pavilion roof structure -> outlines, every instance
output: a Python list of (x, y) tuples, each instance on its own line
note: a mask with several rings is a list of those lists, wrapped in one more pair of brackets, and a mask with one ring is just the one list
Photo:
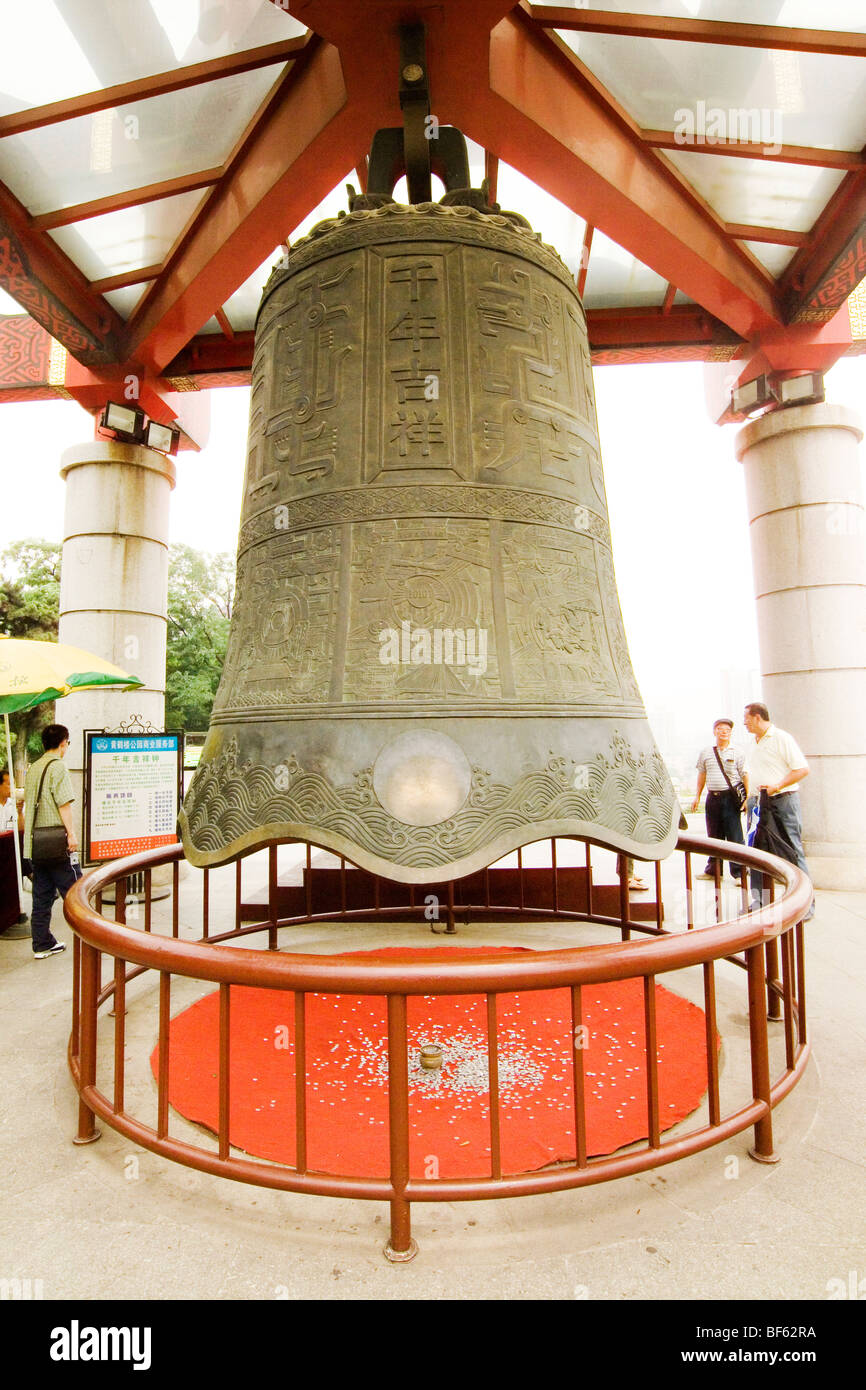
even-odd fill
[(345, 179), (365, 187), (367, 153), (376, 129), (399, 125), (399, 24), (424, 22), (432, 113), (465, 133), (475, 184), (485, 177), (501, 206), (523, 211), (573, 270), (586, 307), (594, 362), (730, 361), (735, 380), (763, 372), (824, 371), (844, 354), (866, 350), (866, 156), (866, 10), (858, 0), (610, 0), (595, 7), (454, 0), (32, 0), (4, 14), (5, 43), (0, 75), (0, 285), (22, 310), (0, 317), (0, 401), (68, 396), (95, 412), (134, 373), (147, 414), (167, 424), (178, 417), (178, 393), (249, 382), (255, 314), (262, 289), (280, 246), (345, 205)]

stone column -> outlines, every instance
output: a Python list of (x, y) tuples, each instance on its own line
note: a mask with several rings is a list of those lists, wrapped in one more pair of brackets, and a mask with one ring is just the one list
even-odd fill
[(793, 734), (809, 761), (811, 771), (802, 788), (805, 851), (816, 887), (866, 890), (866, 819), (863, 814), (863, 790), (866, 785), (866, 531), (858, 449), (863, 433), (857, 416), (845, 407), (823, 403), (777, 410), (746, 425), (737, 437), (737, 455), (745, 469), (764, 696), (772, 722)]
[(65, 450), (60, 474), (67, 482), (61, 578), (59, 641), (89, 650), (143, 680), (144, 686), (126, 694), (119, 690), (98, 690), (72, 695), (56, 703), (56, 720), (70, 728), (70, 744), (65, 760), (72, 777), (80, 826), (82, 806), (83, 730), (113, 728), (135, 715), (159, 728), (163, 728), (166, 648), (169, 498), (176, 476), (173, 460), (145, 446), (100, 440)]

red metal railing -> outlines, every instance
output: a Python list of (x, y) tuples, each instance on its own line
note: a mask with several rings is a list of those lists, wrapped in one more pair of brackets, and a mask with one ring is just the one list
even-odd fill
[[(80, 1096), (78, 1144), (97, 1139), (96, 1115), (138, 1144), (188, 1166), (244, 1182), (305, 1193), (387, 1200), (391, 1209), (390, 1259), (411, 1259), (410, 1205), (414, 1201), (443, 1201), (527, 1195), (593, 1184), (666, 1164), (709, 1147), (754, 1125), (753, 1158), (774, 1163), (772, 1109), (797, 1082), (807, 1063), (803, 918), (812, 899), (811, 883), (796, 867), (766, 854), (699, 837), (681, 836), (677, 848), (684, 858), (685, 906), (672, 930), (664, 924), (660, 869), (656, 868), (656, 903), (637, 920), (626, 886), (620, 884), (618, 917), (593, 910), (604, 889), (593, 886), (591, 845), (586, 844), (586, 871), (578, 882), (557, 859), (556, 842), (551, 841), (550, 893), (544, 906), (528, 901), (540, 878), (518, 858), (518, 882), (503, 880), (514, 903), (495, 902), (496, 868), (449, 887), (446, 929), (462, 914), (496, 920), (548, 920), (601, 923), (619, 929), (622, 940), (567, 949), (427, 963), (276, 953), (279, 927), (325, 921), (357, 921), (425, 917), (414, 888), (383, 882), (372, 884), (372, 904), (357, 906), (359, 879), (348, 877), (345, 859), (334, 872), (340, 890), (337, 906), (315, 911), (317, 880), (307, 851), (300, 914), (280, 916), (276, 845), (268, 853), (268, 900), (259, 921), (243, 925), (242, 862), (236, 863), (234, 930), (211, 936), (209, 870), (203, 870), (201, 940), (181, 940), (178, 894), (182, 846), (151, 851), (90, 872), (66, 895), (65, 914), (75, 932), (72, 1028), (68, 1062)], [(310, 1070), (305, 999), (311, 993), (386, 996), (388, 1021), (390, 1176), (349, 1177), (307, 1169), (307, 1089)], [(491, 1160), (488, 1177), (412, 1179), (409, 1168), (410, 1121), (406, 1010), (408, 996), (486, 995)], [(562, 987), (571, 991), (575, 1158), (540, 1170), (502, 1175), (496, 996)], [(229, 1129), (232, 988), (239, 985), (294, 993), (296, 1166), (261, 1162), (232, 1155)], [(643, 980), (648, 1135), (645, 1145), (595, 1159), (587, 1156), (584, 1057), (580, 1046), (584, 988), (626, 978)], [(217, 1152), (170, 1134), (169, 1098), (171, 981), (178, 976), (219, 986), (219, 1118)], [(665, 1140), (661, 1137), (654, 986), (656, 975), (697, 968), (702, 973), (708, 1123)], [(158, 1033), (157, 1120), (155, 1128), (128, 1112), (125, 1070), (127, 984), (148, 969), (158, 972)], [(717, 1048), (716, 966), (723, 960), (747, 971), (751, 1098), (723, 1115)], [(712, 912), (719, 920), (723, 901), (720, 861), (742, 865), (742, 917), (696, 926), (691, 865), (693, 852), (717, 857)], [(100, 1060), (112, 1069), (111, 1095), (97, 1085), (98, 1010), (113, 1001), (114, 1048)], [(162, 934), (153, 927), (152, 869), (172, 864), (172, 899)], [(127, 875), (144, 872), (144, 929), (126, 923)], [(767, 1018), (784, 1023), (785, 1064), (771, 1081)], [(748, 914), (749, 871), (763, 871), (771, 902)], [(269, 950), (232, 948), (220, 943), (266, 931)], [(115, 921), (101, 915), (102, 894), (114, 885)], [(114, 961), (111, 977), (102, 983), (102, 956)], [(385, 889), (401, 901), (382, 902)], [(569, 893), (582, 907), (564, 905)]]

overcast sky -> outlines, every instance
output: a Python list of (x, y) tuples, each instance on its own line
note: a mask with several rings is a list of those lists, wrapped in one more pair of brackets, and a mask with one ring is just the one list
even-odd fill
[[(734, 454), (737, 427), (713, 425), (705, 405), (704, 368), (699, 364), (596, 368), (598, 412), (619, 593), (635, 671), (664, 753), (670, 759), (675, 745), (691, 744), (733, 698), (735, 716), (759, 664), (742, 468)], [(92, 437), (92, 419), (75, 403), (60, 401), (0, 406), (0, 453), (4, 493), (0, 507), (0, 547), (29, 534), (62, 540), (64, 486), (58, 475), (62, 450)], [(183, 453), (177, 458), (178, 484), (172, 498), (171, 539), (208, 551), (236, 551), (249, 396), (246, 387), (212, 392), (212, 438), (201, 454)], [(827, 398), (860, 410), (866, 396), (866, 357), (841, 362), (827, 377)], [(725, 670), (742, 673), (730, 686), (722, 683)]]

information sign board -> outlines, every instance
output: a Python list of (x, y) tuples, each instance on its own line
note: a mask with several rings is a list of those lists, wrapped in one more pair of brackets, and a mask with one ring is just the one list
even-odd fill
[(88, 862), (97, 862), (175, 843), (183, 760), (182, 734), (175, 732), (122, 733), (116, 734), (87, 731), (85, 735), (86, 767), (86, 854)]

